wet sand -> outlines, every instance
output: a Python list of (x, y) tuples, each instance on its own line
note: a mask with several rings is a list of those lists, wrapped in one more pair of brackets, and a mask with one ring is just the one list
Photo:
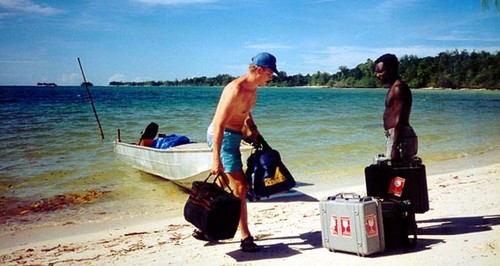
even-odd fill
[(427, 176), (430, 205), (430, 210), (424, 214), (417, 214), (418, 236), (417, 247), (410, 249), (393, 249), (367, 257), (359, 257), (354, 254), (339, 252), (331, 252), (322, 247), (319, 210), (319, 200), (341, 192), (355, 192), (362, 195), (366, 194), (364, 184), (340, 188), (334, 184), (312, 184), (297, 187), (293, 196), (281, 197), (271, 200), (249, 203), (249, 221), (251, 230), (261, 248), (260, 253), (243, 253), (239, 248), (239, 231), (233, 239), (210, 243), (199, 241), (190, 236), (194, 228), (179, 214), (166, 219), (152, 214), (146, 219), (142, 217), (108, 221), (99, 221), (83, 224), (73, 224), (69, 218), (65, 224), (4, 233), (0, 237), (0, 264), (5, 265), (27, 264), (32, 265), (223, 265), (329, 265), (335, 264), (358, 265), (498, 265), (500, 242), (500, 170), (499, 151), (492, 151), (481, 155), (427, 165)]

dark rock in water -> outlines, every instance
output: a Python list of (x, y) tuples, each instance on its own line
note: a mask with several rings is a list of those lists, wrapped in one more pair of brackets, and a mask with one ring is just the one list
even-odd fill
[(90, 82), (83, 82), (82, 81), (81, 86), (88, 86), (89, 87), (94, 85)]

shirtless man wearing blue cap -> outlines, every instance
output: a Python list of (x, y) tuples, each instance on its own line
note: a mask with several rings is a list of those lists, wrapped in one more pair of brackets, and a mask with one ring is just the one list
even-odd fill
[[(245, 175), (243, 171), (243, 164), (241, 160), (240, 143), (243, 138), (249, 137), (255, 142), (260, 134), (252, 118), (251, 111), (255, 107), (257, 96), (257, 87), (265, 85), (273, 79), (273, 73), (279, 74), (276, 65), (276, 58), (267, 52), (260, 53), (253, 57), (247, 73), (230, 82), (223, 90), (214, 117), (207, 131), (207, 138), (208, 144), (213, 148), (213, 163), (211, 169), (211, 174), (215, 175), (224, 174), (229, 178), (229, 185), (234, 189), (235, 195), (241, 199), (241, 210), (239, 223), (239, 227), (241, 234), (241, 249), (246, 252), (254, 252), (258, 251), (258, 246), (256, 245), (248, 227), (247, 208), (246, 200), (247, 188), (245, 181)], [(207, 240), (203, 232), (199, 231), (195, 231), (193, 235), (196, 239)]]

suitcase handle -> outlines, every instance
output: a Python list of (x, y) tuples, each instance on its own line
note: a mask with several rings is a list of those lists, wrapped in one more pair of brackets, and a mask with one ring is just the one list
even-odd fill
[(373, 201), (374, 199), (374, 198), (370, 196), (367, 196), (360, 199), (362, 200), (360, 201), (364, 202)]
[(338, 198), (345, 199), (359, 199), (361, 198), (359, 194), (352, 192), (342, 192), (340, 193), (339, 193), (334, 196), (330, 196), (326, 199), (329, 200), (334, 200)]
[[(213, 182), (212, 183), (219, 186), (222, 185), (222, 189), (224, 189), (224, 187), (227, 187), (229, 189), (230, 193), (234, 195), (234, 192), (232, 188), (230, 187), (229, 182), (227, 178), (228, 177), (223, 174), (218, 174), (215, 178)], [(213, 174), (209, 173), (207, 178), (204, 181), (204, 183), (207, 183), (209, 179), (212, 175)], [(218, 180), (220, 181), (220, 185), (219, 185), (215, 182)]]

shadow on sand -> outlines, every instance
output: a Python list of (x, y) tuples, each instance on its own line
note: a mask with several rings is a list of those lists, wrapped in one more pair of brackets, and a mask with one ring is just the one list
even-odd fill
[[(284, 192), (275, 194), (268, 197), (261, 197), (253, 195), (254, 196), (246, 197), (252, 202), (318, 202), (319, 200), (304, 193), (296, 190), (295, 189), (291, 189), (291, 190)], [(299, 183), (299, 181), (295, 187), (311, 186), (314, 184), (303, 183)]]
[[(403, 253), (410, 253), (423, 251), (432, 248), (433, 245), (445, 243), (445, 239), (437, 237), (437, 236), (467, 234), (488, 231), (492, 230), (492, 226), (500, 225), (500, 215), (487, 215), (483, 216), (461, 217), (442, 218), (417, 221), (418, 227), (417, 233), (418, 237), (416, 248), (399, 248), (387, 250), (379, 256), (395, 255)], [(427, 236), (436, 236), (429, 239)], [(427, 226), (424, 224), (432, 224)]]
[[(387, 249), (382, 253), (374, 253), (368, 257), (379, 257), (396, 255), (419, 252), (431, 249), (433, 245), (445, 243), (445, 240), (441, 238), (420, 238), (420, 236), (427, 236), (452, 235), (474, 233), (492, 230), (492, 226), (500, 225), (500, 215), (489, 215), (485, 216), (459, 217), (433, 219), (418, 221), (419, 225), (430, 223), (435, 225), (419, 227), (417, 245), (412, 248), (403, 247)], [(271, 237), (262, 239), (263, 240), (291, 240), (296, 239), (300, 240), (292, 243), (279, 243), (268, 245), (261, 245), (261, 250), (257, 253), (245, 253), (240, 250), (232, 251), (226, 254), (233, 258), (238, 262), (266, 260), (267, 259), (285, 258), (300, 254), (302, 250), (306, 250), (322, 248), (322, 240), (321, 231), (314, 231), (296, 236), (280, 237), (275, 238)], [(356, 256), (354, 253), (350, 253), (339, 251), (334, 252), (349, 254)], [(294, 248), (292, 246), (302, 246), (307, 245), (306, 247)]]
[(438, 223), (440, 224), (422, 227), (418, 229), (418, 235), (452, 235), (472, 233), (487, 231), (492, 230), (492, 226), (500, 225), (500, 215), (488, 215), (486, 216), (460, 217), (444, 218), (426, 220), (422, 221), (418, 221), (419, 224), (432, 223)]
[(269, 238), (265, 238), (265, 240), (277, 240), (275, 239), (292, 240), (297, 239), (297, 242), (284, 244), (285, 243), (279, 243), (267, 245), (260, 245), (260, 251), (256, 253), (246, 253), (240, 250), (237, 250), (226, 253), (237, 261), (237, 262), (254, 261), (264, 260), (278, 258), (285, 258), (300, 254), (302, 253), (297, 249), (292, 248), (292, 246), (301, 246), (306, 245), (305, 247), (301, 247), (300, 250), (310, 250), (320, 248), (322, 247), (321, 236), (321, 231), (316, 231), (314, 232), (305, 233), (297, 236)]

